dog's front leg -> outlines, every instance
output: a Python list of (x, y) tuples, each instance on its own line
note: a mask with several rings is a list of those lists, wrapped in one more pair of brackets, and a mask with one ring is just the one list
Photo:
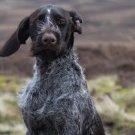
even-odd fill
[(82, 124), (81, 119), (79, 116), (79, 113), (77, 113), (73, 112), (73, 109), (68, 109), (68, 110), (66, 109), (62, 109), (64, 110), (60, 112), (55, 115), (55, 129), (56, 129), (58, 134), (61, 135), (81, 135), (82, 131), (81, 130), (81, 122)]
[(32, 135), (27, 131), (26, 131), (26, 135)]
[(59, 123), (57, 126), (57, 131), (59, 135), (81, 135), (80, 126), (79, 122), (76, 120), (72, 118), (73, 119), (70, 119), (66, 118), (65, 123), (61, 124), (63, 123)]

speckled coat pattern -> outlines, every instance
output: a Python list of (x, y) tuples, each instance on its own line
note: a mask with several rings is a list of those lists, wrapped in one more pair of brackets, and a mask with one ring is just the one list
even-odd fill
[(45, 65), (44, 61), (37, 59), (34, 69), (35, 71), (34, 75), (32, 79), (22, 91), (19, 96), (19, 105), (23, 113), (25, 123), (31, 135), (103, 135), (102, 127), (100, 119), (97, 114), (87, 88), (86, 81), (82, 69), (78, 63), (77, 56), (74, 55), (74, 51), (71, 51), (70, 55), (59, 58), (55, 61), (51, 63), (48, 67), (44, 69)]

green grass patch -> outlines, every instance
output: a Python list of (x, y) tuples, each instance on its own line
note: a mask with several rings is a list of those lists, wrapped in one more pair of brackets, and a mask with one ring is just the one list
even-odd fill
[(111, 134), (114, 135), (120, 135), (124, 133), (124, 135), (128, 135), (128, 132), (132, 131), (135, 132), (135, 87), (130, 87), (126, 88), (119, 84), (119, 80), (118, 80), (117, 76), (103, 76), (96, 79), (88, 81), (88, 86), (95, 102), (96, 106), (97, 109), (102, 117), (104, 123), (113, 123), (111, 128), (110, 129)]
[(3, 92), (7, 92), (16, 93), (20, 88), (20, 87), (22, 80), (20, 80), (20, 78), (13, 76), (0, 76), (0, 92), (2, 93)]
[(25, 130), (24, 131), (24, 126), (22, 116), (17, 105), (17, 92), (20, 90), (23, 80), (17, 77), (13, 76), (0, 76), (0, 109), (0, 134), (9, 135), (23, 135)]

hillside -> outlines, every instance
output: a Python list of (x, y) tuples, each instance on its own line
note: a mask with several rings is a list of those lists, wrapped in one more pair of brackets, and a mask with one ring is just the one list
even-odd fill
[[(12, 0), (1, 0), (0, 3), (0, 45), (2, 46), (5, 41), (7, 40), (11, 33), (15, 30), (21, 19), (28, 15), (42, 4), (52, 3), (54, 4), (61, 5), (67, 8), (69, 7), (78, 11), (81, 15), (83, 19), (83, 35), (76, 35), (76, 40), (75, 44), (79, 50), (79, 54), (81, 62), (85, 65), (87, 76), (90, 78), (100, 74), (117, 73), (119, 74), (120, 78), (123, 78), (123, 72), (127, 81), (130, 76), (134, 74), (135, 68), (135, 63), (134, 65), (135, 57), (134, 52), (135, 48), (134, 45), (135, 33), (134, 29), (135, 29), (135, 0), (118, 0), (120, 1), (114, 0), (82, 0), (84, 1), (78, 0), (69, 0), (68, 2), (64, 2), (61, 0), (55, 0), (55, 2), (52, 0), (46, 0), (46, 2), (43, 0), (26, 0), (22, 1)], [(26, 46), (22, 46), (19, 52), (18, 52), (9, 58), (3, 58), (5, 59), (0, 58), (0, 72), (9, 74), (16, 73), (21, 73), (26, 75), (30, 74), (31, 64), (31, 59), (29, 56), (29, 41)], [(131, 80), (132, 82), (135, 80), (133, 76)], [(26, 68), (24, 71), (24, 65)]]

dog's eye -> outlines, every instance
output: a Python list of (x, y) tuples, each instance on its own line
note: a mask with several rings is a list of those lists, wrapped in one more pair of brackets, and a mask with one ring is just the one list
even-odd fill
[(61, 18), (57, 20), (58, 25), (63, 26), (66, 24), (66, 20), (62, 18)]
[(45, 16), (43, 15), (39, 15), (37, 19), (37, 20), (41, 21), (44, 20)]

